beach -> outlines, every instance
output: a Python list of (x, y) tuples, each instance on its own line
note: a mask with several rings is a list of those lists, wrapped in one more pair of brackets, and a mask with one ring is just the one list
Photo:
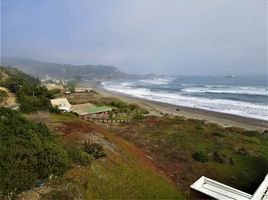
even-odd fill
[(268, 130), (268, 122), (264, 120), (255, 119), (251, 118), (234, 115), (211, 111), (195, 108), (186, 107), (174, 105), (167, 103), (165, 103), (149, 100), (139, 98), (113, 91), (107, 90), (100, 86), (91, 86), (92, 88), (104, 96), (119, 98), (130, 103), (135, 103), (149, 110), (151, 113), (160, 115), (162, 113), (168, 113), (174, 115), (185, 116), (186, 118), (190, 118), (204, 120), (208, 122), (216, 123), (225, 127), (240, 127), (246, 129), (253, 130), (257, 130), (261, 131)]

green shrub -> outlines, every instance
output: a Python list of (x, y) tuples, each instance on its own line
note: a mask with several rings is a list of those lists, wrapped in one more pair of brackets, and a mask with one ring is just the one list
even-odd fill
[(138, 111), (140, 114), (149, 114), (149, 111), (143, 108), (139, 108)]
[(23, 117), (17, 112), (4, 108), (0, 108), (0, 181), (0, 193), (5, 194), (11, 192), (18, 193), (31, 187), (36, 183), (38, 179), (42, 179), (47, 178), (50, 174), (60, 175), (70, 167), (69, 157), (66, 151), (56, 144), (51, 134), (46, 126), (42, 124), (36, 124)]
[(111, 104), (111, 105), (116, 107), (120, 109), (127, 108), (128, 108), (128, 104), (125, 102), (119, 99), (116, 99), (112, 101)]
[(63, 112), (59, 109), (57, 108), (59, 107), (55, 107), (51, 106), (50, 108), (49, 106), (49, 112), (56, 114), (59, 114)]
[(4, 98), (8, 96), (6, 91), (4, 91), (0, 90), (0, 104), (4, 99)]
[(70, 160), (68, 155), (66, 151), (58, 145), (54, 143), (50, 142), (51, 143), (44, 143), (44, 144), (41, 151), (38, 156), (38, 166), (37, 170), (39, 171), (39, 175), (43, 178), (45, 178), (52, 174), (56, 175), (60, 175), (70, 167)]
[(100, 144), (89, 142), (91, 141), (88, 141), (84, 143), (84, 148), (85, 152), (86, 152), (92, 156), (96, 159), (101, 158), (106, 156), (106, 154), (103, 148)]
[(208, 157), (207, 153), (206, 153), (203, 151), (197, 151), (199, 152), (195, 152), (192, 156), (193, 159), (200, 162), (208, 162), (209, 161), (209, 157)]
[(178, 115), (174, 116), (174, 119), (177, 121), (185, 121), (186, 119), (186, 117), (184, 116), (176, 116)]
[(258, 131), (248, 130), (246, 131), (244, 131), (243, 134), (244, 135), (251, 137), (253, 137), (259, 134), (259, 132)]
[(144, 118), (144, 116), (143, 115), (139, 113), (135, 113), (132, 117), (132, 119), (136, 120), (140, 120)]
[(195, 128), (195, 129), (200, 130), (204, 130), (204, 127), (201, 125), (197, 125)]
[(215, 136), (221, 137), (225, 137), (226, 136), (222, 133), (218, 132), (213, 132), (212, 135)]
[(133, 111), (133, 110), (138, 109), (139, 109), (139, 106), (136, 104), (131, 103), (131, 104), (128, 105), (129, 109)]
[(244, 130), (243, 128), (235, 127), (228, 127), (224, 129), (226, 129), (226, 130), (232, 133), (235, 133), (242, 134)]
[(68, 153), (71, 158), (75, 163), (80, 164), (84, 166), (90, 165), (90, 164), (94, 158), (89, 154), (84, 151), (79, 147), (78, 146), (74, 146), (68, 149)]

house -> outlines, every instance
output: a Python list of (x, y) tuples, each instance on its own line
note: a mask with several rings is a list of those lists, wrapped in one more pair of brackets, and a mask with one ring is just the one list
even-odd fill
[(72, 111), (79, 115), (81, 119), (96, 118), (103, 119), (107, 119), (109, 115), (110, 111), (112, 111), (112, 109), (111, 107), (103, 106), (96, 106), (92, 107), (90, 106), (85, 108), (79, 109), (75, 109)]
[(71, 106), (67, 99), (65, 98), (58, 98), (56, 99), (52, 99), (50, 100), (53, 107), (59, 107), (57, 108), (63, 111), (68, 112), (72, 111), (71, 110)]
[(79, 87), (75, 87), (75, 91), (76, 93), (80, 93), (89, 92), (93, 90), (91, 88)]
[(253, 195), (244, 192), (231, 187), (211, 179), (207, 178), (203, 176), (200, 178), (193, 184), (190, 187), (191, 200), (209, 199), (222, 200), (222, 199), (227, 200), (268, 200), (268, 173), (265, 178)]

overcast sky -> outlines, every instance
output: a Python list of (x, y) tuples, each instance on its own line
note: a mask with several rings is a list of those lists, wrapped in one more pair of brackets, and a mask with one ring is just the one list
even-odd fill
[(117, 66), (125, 72), (138, 73), (146, 73), (151, 72), (158, 73), (184, 75), (199, 74), (204, 75), (227, 74), (267, 74), (267, 0), (41, 0), (1, 0), (1, 56), (12, 56), (25, 57), (45, 61), (74, 64), (104, 64)]

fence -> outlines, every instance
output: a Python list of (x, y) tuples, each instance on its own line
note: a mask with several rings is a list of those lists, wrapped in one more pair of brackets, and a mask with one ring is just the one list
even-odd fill
[(90, 118), (92, 117), (81, 118), (87, 121), (95, 122), (106, 123), (118, 123), (135, 122), (140, 122), (147, 119), (155, 119), (159, 117), (160, 116), (152, 115), (147, 115), (149, 116), (145, 116), (141, 119), (135, 119), (131, 118), (127, 119), (113, 119), (105, 118), (107, 119), (103, 118)]

